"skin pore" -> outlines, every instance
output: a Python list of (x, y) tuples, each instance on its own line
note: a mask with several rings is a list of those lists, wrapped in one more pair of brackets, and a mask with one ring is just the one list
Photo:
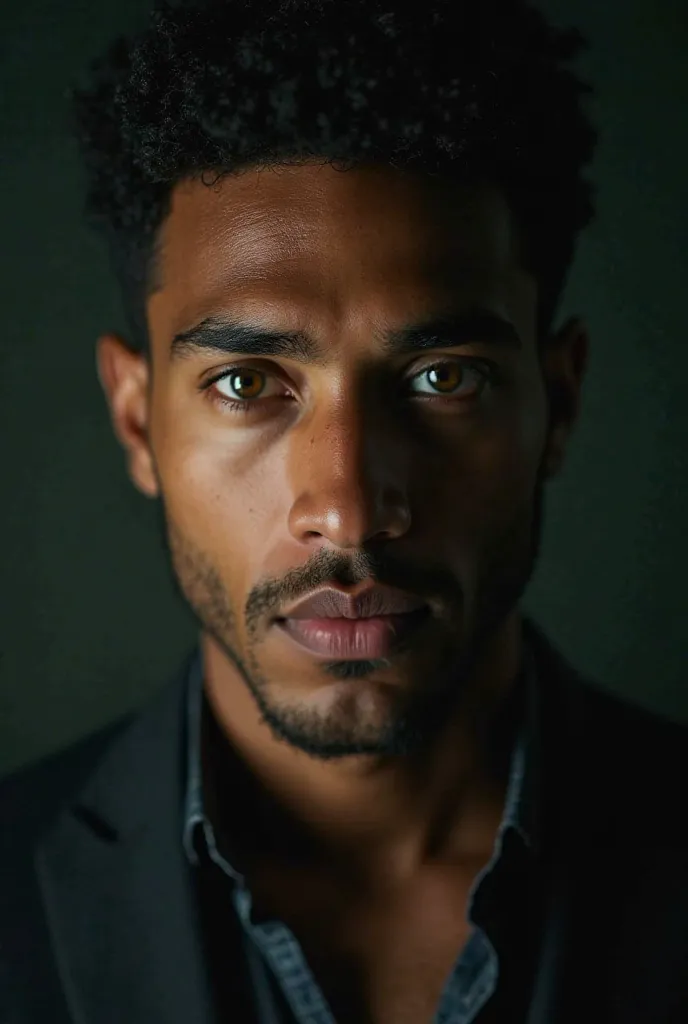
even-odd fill
[[(536, 336), (537, 282), (522, 266), (513, 219), (501, 193), (495, 187), (442, 184), (382, 166), (341, 171), (316, 163), (227, 177), (211, 188), (198, 181), (178, 184), (160, 237), (159, 288), (147, 301), (152, 364), (112, 334), (98, 340), (98, 370), (133, 483), (144, 495), (160, 499), (162, 524), (176, 583), (199, 623), (207, 697), (220, 729), (260, 787), (257, 797), (273, 866), (287, 860), (288, 835), (307, 836), (310, 878), (334, 879), (353, 905), (408, 907), (399, 893), (423, 893), (423, 914), (457, 913), (474, 876), (490, 855), (503, 807), (506, 774), (494, 743), (499, 713), (519, 672), (522, 626), (518, 604), (535, 567), (540, 539), (544, 483), (560, 469), (579, 405), (589, 339), (580, 320), (568, 321), (540, 356)], [(292, 603), (328, 583), (354, 588), (372, 579), (421, 596), (431, 614), (406, 647), (379, 661), (329, 661), (298, 648), (273, 622)], [(192, 346), (187, 334), (211, 318), (274, 333), (299, 332), (300, 342), (266, 356)], [(392, 333), (441, 321), (450, 325), (414, 351), (391, 345)], [(264, 889), (277, 905), (281, 895), (267, 865)], [(249, 412), (220, 405), (219, 398), (243, 401)], [(209, 797), (212, 806), (223, 803), (221, 780)], [(430, 934), (437, 924), (424, 918), (419, 927)]]

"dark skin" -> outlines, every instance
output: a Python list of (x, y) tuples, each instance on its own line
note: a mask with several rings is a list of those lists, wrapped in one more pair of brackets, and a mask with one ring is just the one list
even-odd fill
[[(199, 622), (207, 698), (219, 726), (253, 779), (250, 835), (235, 848), (262, 909), (291, 924), (340, 1020), (430, 1021), (445, 980), (468, 934), (466, 903), (471, 883), (491, 854), (504, 803), (509, 732), (497, 725), (522, 659), (520, 601), (537, 560), (544, 484), (560, 470), (579, 407), (589, 339), (579, 318), (564, 324), (539, 357), (536, 336), (537, 281), (523, 266), (513, 219), (500, 191), (489, 186), (444, 185), (380, 166), (343, 172), (312, 164), (226, 178), (218, 188), (191, 181), (177, 186), (163, 230), (158, 287), (147, 302), (152, 364), (113, 334), (98, 339), (98, 368), (117, 436), (126, 450), (130, 477), (142, 494), (162, 501), (166, 540), (177, 585)], [(274, 626), (274, 618), (293, 601), (334, 580), (352, 587), (371, 579), (422, 595), (433, 613), (405, 650), (371, 663), (331, 662), (300, 649)], [(262, 355), (188, 347), (175, 356), (171, 341), (213, 315), (272, 332), (302, 332), (303, 346)], [(412, 351), (390, 346), (391, 332), (441, 319), (455, 326)], [(229, 798), (205, 765), (209, 806), (218, 823)], [(243, 377), (228, 375), (204, 391), (200, 385), (230, 367), (243, 367)], [(252, 406), (248, 413), (211, 402), (211, 395)], [(493, 364), (493, 378), (480, 376), (480, 360)]]

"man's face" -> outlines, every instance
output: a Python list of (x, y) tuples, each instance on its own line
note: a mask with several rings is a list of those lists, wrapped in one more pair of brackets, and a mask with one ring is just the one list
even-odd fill
[[(540, 537), (543, 480), (558, 467), (569, 422), (555, 428), (549, 418), (547, 368), (540, 365), (536, 342), (536, 281), (522, 267), (510, 212), (498, 190), (441, 185), (382, 167), (339, 172), (325, 164), (243, 173), (211, 188), (199, 181), (178, 186), (160, 237), (160, 288), (147, 302), (153, 368), (114, 339), (101, 339), (98, 361), (119, 434), (128, 449), (130, 474), (143, 494), (160, 497), (165, 536), (178, 585), (221, 663), (226, 693), (249, 690), (273, 734), (316, 757), (403, 752), (426, 742), (446, 717), (481, 653), (512, 615), (534, 569)], [(299, 600), (328, 585), (357, 594), (373, 581), (410, 593), (424, 606), (416, 615), (360, 624), (290, 619), (287, 613)], [(548, 372), (576, 398), (583, 339), (559, 340)], [(228, 350), (202, 345), (209, 335)]]

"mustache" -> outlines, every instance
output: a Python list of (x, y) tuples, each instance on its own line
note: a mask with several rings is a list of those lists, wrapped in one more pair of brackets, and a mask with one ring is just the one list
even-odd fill
[(457, 580), (442, 566), (427, 564), (420, 565), (401, 562), (397, 557), (392, 558), (385, 552), (358, 552), (350, 555), (322, 549), (304, 565), (291, 569), (282, 578), (265, 580), (253, 588), (246, 602), (245, 615), (248, 628), (256, 624), (267, 615), (276, 614), (284, 605), (293, 603), (313, 590), (331, 584), (352, 588), (366, 579), (415, 594), (430, 601), (454, 607), (461, 601), (461, 593), (457, 591)]
[(352, 555), (322, 549), (305, 564), (289, 570), (281, 579), (266, 580), (254, 587), (246, 603), (246, 621), (249, 629), (260, 622), (265, 615), (273, 614), (287, 604), (291, 604), (317, 588), (335, 584), (341, 587), (354, 587), (365, 580), (369, 580), (415, 594), (430, 601), (454, 607), (461, 601), (456, 579), (449, 574), (443, 566), (402, 562), (396, 557), (392, 558), (385, 552), (357, 552)]

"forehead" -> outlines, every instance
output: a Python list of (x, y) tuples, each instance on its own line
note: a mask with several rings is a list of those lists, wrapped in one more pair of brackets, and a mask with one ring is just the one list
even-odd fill
[(348, 309), (374, 304), (378, 315), (392, 317), (462, 292), (484, 302), (522, 277), (512, 216), (500, 191), (487, 185), (456, 185), (377, 166), (340, 171), (324, 164), (250, 170), (209, 185), (197, 180), (180, 183), (173, 192), (170, 211), (158, 237), (158, 288), (148, 303), (152, 333), (172, 335), (200, 317), (222, 310), (265, 315), (274, 306), (298, 319), (320, 308), (341, 317)]

